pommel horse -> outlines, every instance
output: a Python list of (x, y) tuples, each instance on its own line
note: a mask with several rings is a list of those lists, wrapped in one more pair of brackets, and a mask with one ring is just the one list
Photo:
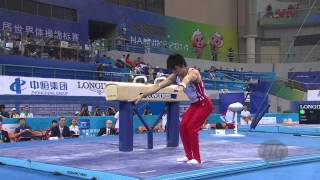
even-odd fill
[(158, 124), (161, 119), (163, 114), (167, 113), (167, 127), (166, 131), (167, 135), (167, 147), (177, 147), (179, 144), (179, 102), (188, 100), (187, 96), (182, 92), (174, 92), (175, 85), (172, 85), (165, 88), (152, 95), (146, 97), (141, 101), (147, 101), (166, 102), (166, 107), (159, 116), (153, 126), (149, 127), (143, 117), (138, 111), (135, 106), (133, 102), (128, 102), (153, 85), (153, 84), (132, 83), (118, 82), (108, 82), (105, 87), (105, 96), (107, 101), (119, 101), (119, 144), (119, 151), (133, 151), (133, 113), (135, 113), (141, 121), (144, 126), (146, 127), (148, 136), (148, 149), (153, 149), (153, 128)]

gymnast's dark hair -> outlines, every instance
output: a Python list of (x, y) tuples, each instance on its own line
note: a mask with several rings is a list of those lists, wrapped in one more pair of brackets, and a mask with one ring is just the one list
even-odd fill
[(179, 67), (187, 66), (187, 64), (183, 56), (179, 54), (171, 54), (167, 59), (167, 69), (174, 70), (175, 68), (175, 66), (181, 66)]

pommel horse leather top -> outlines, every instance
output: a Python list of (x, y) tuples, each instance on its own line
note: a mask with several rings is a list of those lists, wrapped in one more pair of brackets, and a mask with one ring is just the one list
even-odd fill
[[(105, 96), (107, 101), (126, 101), (130, 100), (134, 98), (141, 93), (145, 92), (148, 88), (149, 88), (154, 85), (152, 84), (135, 83), (117, 82), (107, 82), (105, 88)], [(147, 97), (142, 99), (142, 101), (153, 101), (172, 102), (187, 101), (188, 99), (184, 92), (175, 92), (174, 90), (176, 86), (177, 85), (171, 85), (167, 87), (162, 89), (156, 93), (152, 95), (147, 96)]]

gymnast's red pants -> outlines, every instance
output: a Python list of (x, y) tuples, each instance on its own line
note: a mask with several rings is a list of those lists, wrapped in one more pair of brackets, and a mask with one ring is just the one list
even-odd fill
[(199, 143), (198, 132), (205, 121), (212, 111), (212, 104), (210, 99), (208, 98), (207, 98), (203, 100), (195, 103), (192, 103), (189, 108), (184, 114), (181, 121), (179, 129), (180, 129), (180, 134), (181, 138), (184, 148), (186, 156), (189, 160), (194, 159), (195, 159), (200, 163), (202, 162), (201, 161), (199, 149)]

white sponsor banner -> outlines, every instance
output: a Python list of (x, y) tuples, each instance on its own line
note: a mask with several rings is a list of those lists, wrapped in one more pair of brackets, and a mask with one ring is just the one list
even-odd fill
[(259, 123), (260, 124), (277, 124), (276, 117), (262, 117), (262, 118)]
[(307, 95), (307, 101), (320, 101), (320, 90), (308, 90)]
[(18, 125), (20, 124), (3, 124), (3, 129), (9, 133), (14, 133), (15, 129), (20, 126)]
[(104, 97), (104, 87), (107, 82), (105, 81), (77, 80), (63, 79), (46, 78), (28, 77), (6, 76), (0, 76), (0, 95), (35, 95), (58, 96), (81, 96), (100, 97)]

